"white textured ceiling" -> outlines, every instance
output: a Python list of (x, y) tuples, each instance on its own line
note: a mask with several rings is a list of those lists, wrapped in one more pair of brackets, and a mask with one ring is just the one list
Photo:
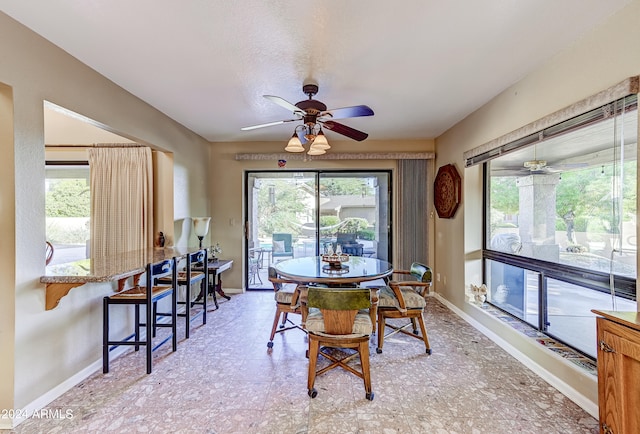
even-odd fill
[[(287, 140), (294, 128), (289, 124), (241, 132), (243, 126), (292, 118), (289, 112), (261, 96), (266, 94), (277, 95), (293, 103), (306, 98), (300, 87), (308, 77), (321, 85), (316, 98), (331, 108), (365, 104), (373, 109), (376, 116), (341, 120), (346, 125), (368, 132), (370, 140), (434, 138), (597, 26), (630, 0), (367, 0), (285, 0), (0, 0), (0, 9), (121, 86), (210, 141)], [(329, 139), (343, 139), (335, 133), (327, 132)]]

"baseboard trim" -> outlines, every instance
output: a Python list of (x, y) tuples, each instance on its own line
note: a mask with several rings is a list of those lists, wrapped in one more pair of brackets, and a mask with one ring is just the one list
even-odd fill
[[(567, 383), (537, 363), (520, 351), (507, 341), (480, 323), (463, 311), (451, 303), (436, 292), (433, 296), (455, 313), (506, 351), (552, 386), (595, 418), (598, 419), (599, 415), (599, 411), (598, 404), (585, 396)], [(563, 363), (567, 365), (579, 375), (588, 375), (582, 372), (570, 362), (558, 357), (558, 363)], [(539, 351), (546, 351), (543, 347)]]
[[(20, 410), (18, 417), (11, 419), (4, 419), (0, 420), (0, 429), (12, 429), (16, 427), (21, 423), (28, 419), (29, 415), (37, 414), (41, 410), (49, 404), (80, 383), (97, 371), (102, 369), (102, 357), (85, 368), (78, 372), (22, 408)], [(124, 346), (110, 351), (111, 360), (121, 355), (130, 348)]]

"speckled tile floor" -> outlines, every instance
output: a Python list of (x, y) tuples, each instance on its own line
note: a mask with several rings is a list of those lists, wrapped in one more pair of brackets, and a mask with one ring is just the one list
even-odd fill
[(317, 399), (308, 398), (306, 389), (307, 367), (305, 334), (297, 329), (277, 334), (272, 351), (266, 348), (274, 311), (273, 291), (238, 294), (220, 304), (220, 309), (210, 313), (207, 325), (195, 327), (188, 341), (181, 330), (178, 351), (172, 354), (168, 345), (154, 353), (154, 371), (150, 376), (145, 374), (144, 352), (128, 353), (112, 361), (110, 374), (97, 372), (50, 404), (47, 410), (73, 413), (70, 419), (28, 419), (11, 432), (18, 433), (86, 433), (119, 432), (186, 433), (472, 433), (598, 433), (597, 421), (433, 298), (428, 299), (426, 318), (433, 355), (426, 355), (421, 341), (398, 335), (386, 340), (383, 354), (375, 354), (375, 335), (371, 344), (371, 372), (375, 400), (366, 401), (362, 380), (339, 369), (330, 371), (316, 379)]

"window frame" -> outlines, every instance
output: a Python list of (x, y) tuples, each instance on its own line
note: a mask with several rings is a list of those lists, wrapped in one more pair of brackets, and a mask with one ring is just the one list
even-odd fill
[[(505, 264), (538, 274), (537, 290), (538, 294), (537, 330), (562, 342), (549, 328), (549, 304), (547, 290), (547, 281), (551, 279), (623, 299), (637, 302), (637, 278), (609, 272), (582, 268), (564, 263), (550, 261), (492, 249), (489, 242), (491, 222), (491, 169), (490, 161), (507, 153), (526, 148), (556, 135), (577, 131), (596, 122), (631, 112), (638, 116), (638, 101), (637, 94), (629, 94), (582, 114), (542, 129), (535, 133), (526, 135), (520, 138), (485, 151), (465, 159), (467, 167), (478, 164), (482, 165), (483, 214), (482, 225), (482, 258), (481, 262), (483, 281), (488, 282), (490, 272), (489, 261)], [(531, 322), (517, 316), (517, 308), (512, 312), (488, 300), (491, 305), (520, 321), (531, 325)], [(594, 357), (575, 347), (581, 342), (576, 340), (576, 346), (569, 342), (563, 342), (590, 358)]]
[[(46, 168), (56, 166), (79, 167), (86, 167), (87, 170), (90, 170), (89, 160), (45, 160), (45, 172)], [(45, 236), (49, 241), (49, 236), (45, 227)], [(85, 257), (77, 259), (77, 260), (81, 260), (88, 259), (88, 255), (85, 255)], [(92, 215), (89, 215), (89, 222), (91, 221)], [(45, 183), (47, 178), (45, 174)], [(47, 217), (45, 214), (45, 221)], [(87, 248), (85, 245), (85, 252)], [(89, 182), (90, 184), (90, 177)]]

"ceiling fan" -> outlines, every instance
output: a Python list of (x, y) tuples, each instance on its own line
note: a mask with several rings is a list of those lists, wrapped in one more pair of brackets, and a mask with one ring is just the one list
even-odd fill
[(342, 119), (355, 117), (370, 116), (374, 114), (373, 110), (365, 105), (351, 106), (328, 110), (326, 105), (320, 101), (312, 98), (317, 94), (319, 88), (317, 83), (307, 82), (303, 84), (302, 90), (309, 98), (293, 104), (280, 97), (271, 95), (264, 95), (265, 98), (286, 109), (296, 116), (295, 118), (244, 127), (240, 129), (246, 131), (266, 127), (278, 125), (289, 122), (302, 121), (303, 123), (297, 126), (285, 150), (292, 152), (304, 152), (303, 144), (311, 143), (308, 153), (312, 155), (320, 155), (325, 153), (330, 147), (322, 131), (322, 127), (343, 135), (357, 141), (362, 141), (367, 138), (368, 134), (343, 124), (334, 121), (334, 119)]
[(496, 169), (492, 169), (492, 172), (497, 174), (499, 173), (503, 176), (518, 176), (535, 175), (561, 173), (567, 170), (581, 169), (589, 166), (588, 163), (582, 162), (572, 162), (565, 160), (556, 161), (553, 167), (548, 164), (547, 160), (538, 159), (536, 156), (536, 150), (534, 146), (534, 152), (533, 159), (527, 160), (518, 165), (507, 165)]
[(533, 159), (524, 162), (523, 164), (524, 168), (528, 170), (533, 173), (544, 171), (553, 171), (547, 164), (546, 160), (537, 159), (536, 155), (537, 147), (534, 143), (533, 150)]

